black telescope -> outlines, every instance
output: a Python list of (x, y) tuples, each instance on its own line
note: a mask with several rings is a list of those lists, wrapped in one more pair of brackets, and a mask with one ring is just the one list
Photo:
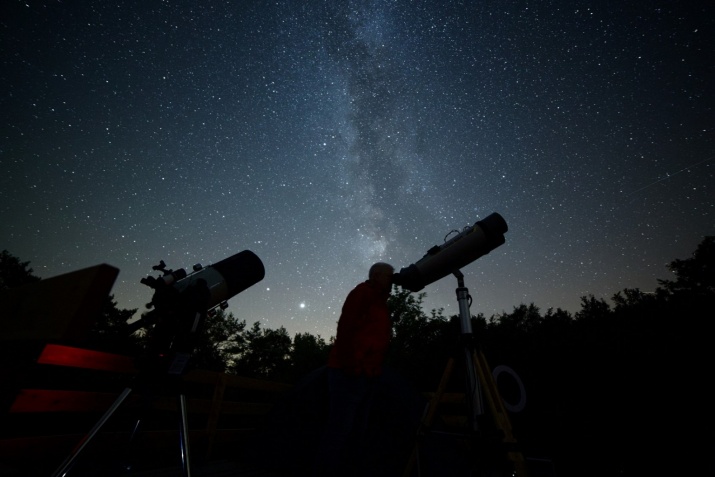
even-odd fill
[(245, 250), (212, 265), (202, 268), (180, 279), (173, 284), (174, 288), (181, 292), (200, 280), (206, 281), (210, 292), (210, 298), (206, 309), (211, 309), (224, 302), (262, 280), (266, 274), (262, 261), (252, 251)]
[(163, 272), (163, 276), (157, 278), (150, 276), (142, 279), (141, 283), (154, 289), (155, 293), (147, 308), (154, 308), (156, 313), (148, 313), (130, 326), (132, 332), (141, 327), (155, 323), (161, 314), (180, 314), (186, 311), (187, 306), (200, 313), (209, 311), (219, 306), (225, 309), (227, 300), (240, 293), (263, 279), (265, 275), (265, 269), (259, 257), (249, 250), (245, 250), (209, 266), (194, 265), (192, 273), (188, 274), (184, 269), (167, 270), (163, 261), (152, 269)]
[(471, 227), (467, 227), (461, 232), (441, 245), (437, 245), (428, 250), (424, 257), (393, 275), (393, 283), (413, 292), (419, 291), (428, 285), (460, 269), (505, 243), (504, 233), (508, 231), (507, 223), (499, 213), (493, 213), (482, 220), (478, 221)]

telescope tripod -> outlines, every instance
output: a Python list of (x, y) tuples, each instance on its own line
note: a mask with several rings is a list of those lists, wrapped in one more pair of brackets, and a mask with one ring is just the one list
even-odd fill
[[(154, 394), (148, 391), (160, 385), (169, 386), (178, 397), (180, 416), (179, 432), (182, 475), (186, 477), (191, 475), (189, 449), (186, 399), (180, 378), (185, 372), (194, 349), (198, 332), (208, 313), (207, 306), (210, 295), (210, 291), (205, 280), (198, 280), (181, 292), (169, 286), (157, 286), (152, 302), (153, 310), (142, 317), (135, 326), (142, 326), (146, 323), (155, 325), (150, 342), (148, 358), (136, 379), (136, 384), (144, 385), (148, 400)], [(131, 393), (133, 387), (127, 387), (55, 472), (52, 477), (64, 477), (76, 462), (79, 455)], [(130, 450), (138, 431), (144, 416), (140, 415), (130, 435), (129, 446)], [(149, 408), (149, 402), (145, 402), (143, 408), (146, 412)]]
[[(480, 432), (478, 417), (484, 414), (484, 395), (496, 428), (501, 435), (501, 445), (506, 449), (506, 456), (513, 465), (516, 477), (528, 477), (526, 462), (522, 454), (517, 448), (517, 442), (513, 435), (510, 421), (496, 384), (484, 355), (475, 343), (471, 323), (471, 315), (469, 310), (470, 300), (469, 291), (464, 285), (464, 275), (458, 270), (453, 273), (458, 280), (457, 296), (460, 314), (462, 352), (465, 370), (465, 400), (467, 407), (467, 419), (470, 432), (476, 437)], [(431, 431), (438, 408), (451, 377), (455, 364), (455, 357), (451, 356), (447, 363), (436, 391), (431, 399), (418, 429), (416, 442), (402, 477), (409, 477), (419, 457), (419, 441)]]
[[(65, 477), (77, 462), (80, 454), (96, 436), (105, 424), (120, 407), (133, 391), (133, 387), (127, 387), (123, 391), (94, 426), (80, 441), (71, 453), (52, 475), (52, 477)], [(179, 410), (179, 446), (182, 475), (186, 477), (190, 477), (191, 473), (189, 445), (186, 397), (183, 391), (177, 391)], [(178, 381), (188, 360), (188, 355), (177, 353), (169, 369), (169, 379)], [(128, 447), (130, 449), (138, 433), (144, 416), (140, 415), (133, 427), (129, 438)], [(151, 373), (149, 379), (144, 380), (150, 385), (155, 384)], [(148, 409), (148, 402), (147, 402), (144, 410)]]

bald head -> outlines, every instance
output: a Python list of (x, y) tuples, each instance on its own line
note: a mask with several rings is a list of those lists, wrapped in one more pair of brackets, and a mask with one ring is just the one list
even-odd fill
[(383, 262), (379, 262), (372, 265), (369, 271), (368, 279), (379, 287), (389, 292), (392, 287), (392, 278), (394, 271), (394, 267), (389, 264)]

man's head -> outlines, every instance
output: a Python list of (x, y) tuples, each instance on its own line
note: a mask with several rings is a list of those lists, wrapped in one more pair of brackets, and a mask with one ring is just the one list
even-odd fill
[(369, 280), (377, 285), (381, 289), (389, 292), (392, 287), (392, 279), (394, 272), (394, 267), (389, 264), (382, 262), (378, 262), (371, 266), (369, 273)]

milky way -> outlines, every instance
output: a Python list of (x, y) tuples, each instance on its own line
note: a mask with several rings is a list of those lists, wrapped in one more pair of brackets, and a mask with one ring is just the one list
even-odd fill
[[(296, 332), (333, 336), (342, 300), (374, 261), (390, 261), (398, 270), (414, 262), (450, 233), (498, 211), (510, 225), (506, 244), (462, 269), (473, 299), (472, 312), (491, 315), (510, 311), (521, 303), (578, 311), (582, 295), (608, 299), (622, 288), (655, 289), (658, 279), (672, 278), (666, 266), (672, 259), (689, 257), (705, 235), (714, 235), (715, 13), (707, 2), (310, 2), (95, 2), (88, 4), (7, 1), (0, 8), (1, 40), (0, 247), (19, 257), (45, 278), (106, 262), (121, 270), (112, 292), (122, 308), (143, 308), (152, 291), (139, 283), (161, 259), (172, 269), (213, 263), (242, 250), (252, 250), (265, 262), (266, 278), (229, 301), (229, 310), (239, 319)], [(447, 315), (458, 313), (453, 276), (426, 287), (426, 308), (444, 308)]]

